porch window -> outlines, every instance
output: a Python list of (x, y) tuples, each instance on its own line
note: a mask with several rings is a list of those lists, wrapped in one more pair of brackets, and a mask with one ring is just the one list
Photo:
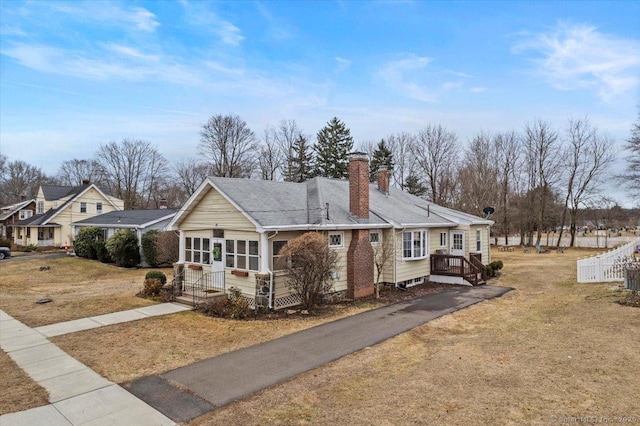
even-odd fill
[(187, 237), (185, 241), (185, 260), (189, 262), (205, 264), (210, 264), (210, 238)]
[(85, 202), (80, 202), (80, 213), (86, 213), (87, 211), (87, 203)]
[(281, 268), (278, 263), (281, 256), (279, 254), (281, 249), (286, 246), (287, 242), (288, 241), (273, 241), (272, 244), (272, 265), (271, 265), (273, 270), (281, 270)]
[(447, 245), (447, 232), (441, 232), (440, 235), (440, 247), (446, 247)]
[(476, 232), (476, 250), (477, 252), (481, 252), (482, 250), (481, 231), (481, 229), (477, 229)]
[(340, 248), (344, 247), (343, 236), (343, 232), (336, 232), (332, 233), (329, 233), (329, 246), (333, 248)]
[(225, 266), (229, 268), (233, 268), (256, 271), (259, 269), (258, 240), (225, 240), (226, 252)]
[(102, 214), (103, 207), (102, 202), (97, 202), (96, 205), (96, 213), (98, 214)]
[(403, 232), (403, 259), (421, 259), (426, 258), (426, 252), (427, 244), (426, 231), (414, 231), (410, 232)]

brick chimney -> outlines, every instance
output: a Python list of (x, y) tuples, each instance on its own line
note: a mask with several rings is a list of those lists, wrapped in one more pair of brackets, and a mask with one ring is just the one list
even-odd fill
[[(374, 253), (369, 240), (369, 229), (351, 230), (351, 240), (347, 254), (347, 298), (360, 298), (374, 294), (374, 276), (373, 272), (374, 264)], [(368, 222), (369, 216), (369, 163), (365, 153), (355, 152), (351, 154), (349, 165), (349, 198), (350, 212), (358, 222), (364, 223)]]
[(83, 179), (82, 181), (82, 185), (89, 185), (91, 183), (90, 179)]
[(348, 171), (349, 177), (349, 193), (350, 213), (357, 219), (369, 219), (369, 182), (368, 178), (369, 168), (369, 163), (365, 153), (359, 152), (354, 152), (350, 154)]
[(377, 177), (378, 189), (383, 193), (388, 195), (389, 191), (389, 171), (385, 166), (381, 166), (378, 171)]
[(159, 201), (159, 209), (167, 209), (168, 205), (167, 200), (166, 198), (161, 198)]

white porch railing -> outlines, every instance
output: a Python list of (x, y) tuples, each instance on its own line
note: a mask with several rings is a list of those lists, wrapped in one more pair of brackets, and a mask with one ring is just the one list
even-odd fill
[(637, 246), (640, 245), (640, 237), (628, 243), (608, 252), (593, 257), (577, 260), (577, 280), (579, 283), (602, 282), (613, 282), (624, 281), (624, 269), (618, 266), (618, 260), (625, 256), (630, 256), (634, 253)]

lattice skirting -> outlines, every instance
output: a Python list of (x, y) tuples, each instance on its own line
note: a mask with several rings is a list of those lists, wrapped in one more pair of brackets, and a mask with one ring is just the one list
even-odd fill
[(274, 302), (274, 309), (281, 309), (293, 306), (299, 305), (301, 302), (299, 295), (291, 294), (281, 297), (276, 297)]

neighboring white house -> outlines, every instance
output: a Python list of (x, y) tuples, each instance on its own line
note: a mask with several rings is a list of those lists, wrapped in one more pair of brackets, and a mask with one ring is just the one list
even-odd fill
[(73, 186), (41, 185), (36, 198), (36, 213), (31, 217), (14, 223), (14, 231), (13, 240), (16, 245), (25, 245), (68, 247), (72, 245), (74, 236), (71, 224), (77, 221), (124, 208), (124, 201), (112, 196), (94, 184), (86, 182), (81, 186)]
[(277, 309), (299, 303), (289, 289), (283, 272), (277, 270), (278, 251), (290, 240), (308, 231), (320, 232), (327, 237), (329, 246), (339, 253), (338, 267), (333, 273), (333, 293), (338, 297), (356, 298), (370, 296), (374, 291), (374, 255), (385, 243), (392, 248), (393, 254), (385, 266), (380, 281), (402, 287), (423, 283), (427, 280), (471, 285), (484, 283), (482, 265), (490, 262), (489, 231), (492, 221), (439, 206), (402, 191), (389, 187), (389, 172), (382, 170), (378, 177), (378, 184), (370, 184), (368, 178), (369, 166), (365, 155), (354, 155), (349, 162), (349, 180), (315, 178), (303, 183), (295, 183), (210, 177), (203, 182), (173, 219), (168, 228), (180, 231), (180, 264), (185, 266), (185, 281), (204, 282), (205, 274), (217, 274), (226, 289), (232, 286), (240, 288), (251, 304), (266, 292), (269, 306)]

